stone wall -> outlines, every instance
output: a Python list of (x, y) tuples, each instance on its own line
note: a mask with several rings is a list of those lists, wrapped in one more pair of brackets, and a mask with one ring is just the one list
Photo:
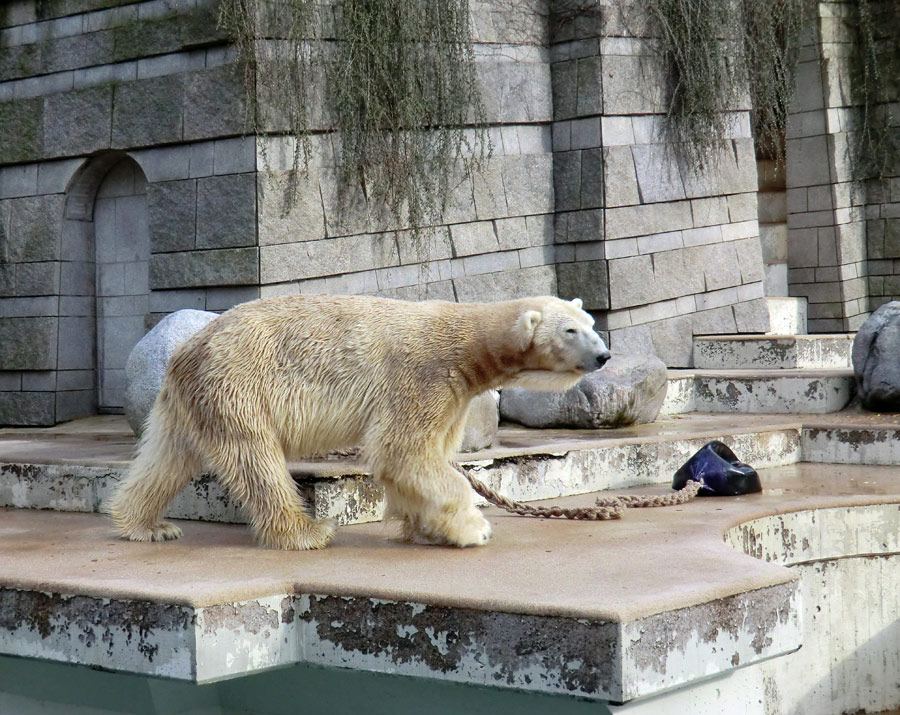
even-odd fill
[(763, 277), (756, 204), (757, 174), (746, 101), (730, 115), (730, 135), (708, 170), (693, 172), (677, 160), (664, 135), (664, 78), (662, 68), (652, 51), (639, 4), (617, 2), (559, 28), (551, 48), (554, 96), (553, 143), (555, 160), (557, 256), (560, 294), (565, 297), (582, 294), (591, 310), (600, 311), (598, 323), (607, 330), (612, 351), (656, 352), (670, 367), (691, 367), (693, 335), (767, 331), (768, 315), (763, 298)]

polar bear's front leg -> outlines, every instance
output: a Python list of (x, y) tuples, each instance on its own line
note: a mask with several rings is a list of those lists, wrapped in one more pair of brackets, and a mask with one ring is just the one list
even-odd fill
[(385, 488), (388, 515), (401, 521), (403, 539), (417, 543), (446, 544), (462, 547), (485, 545), (489, 540), (492, 532), (490, 524), (473, 502), (472, 490), (463, 477), (447, 463), (430, 461), (417, 464), (405, 464), (403, 468), (390, 474), (376, 470), (376, 476)]

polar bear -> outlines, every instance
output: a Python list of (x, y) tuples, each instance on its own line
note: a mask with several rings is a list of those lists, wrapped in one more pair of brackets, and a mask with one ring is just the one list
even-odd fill
[(491, 526), (474, 505), (470, 485), (450, 464), (461, 440), (470, 399), (488, 389), (513, 385), (542, 390), (565, 390), (611, 357), (579, 300), (538, 297), (495, 303), (410, 302), (362, 296), (301, 295), (263, 299), (239, 305), (209, 323), (174, 352), (130, 470), (107, 507), (123, 536), (139, 542), (179, 538), (179, 528), (160, 519), (176, 493), (205, 468), (215, 473), (227, 491), (243, 505), (260, 544), (277, 549), (323, 548), (333, 538), (335, 523), (311, 519), (287, 468), (286, 459), (359, 445), (386, 494), (387, 514), (399, 520), (405, 540), (465, 547), (488, 542)]

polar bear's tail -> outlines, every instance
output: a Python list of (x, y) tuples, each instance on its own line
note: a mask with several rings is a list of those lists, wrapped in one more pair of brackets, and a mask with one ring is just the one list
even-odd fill
[(163, 514), (174, 497), (199, 471), (201, 463), (193, 448), (177, 436), (183, 431), (170, 424), (165, 406), (165, 396), (161, 393), (150, 414), (136, 455), (125, 478), (105, 507), (124, 537), (133, 541), (158, 541), (178, 539), (182, 531), (174, 524), (162, 521)]

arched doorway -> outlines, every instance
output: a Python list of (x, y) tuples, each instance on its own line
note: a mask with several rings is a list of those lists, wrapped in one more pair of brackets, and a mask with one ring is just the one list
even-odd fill
[(123, 411), (125, 387), (125, 365), (130, 352), (146, 331), (146, 316), (149, 311), (149, 269), (150, 247), (147, 208), (147, 179), (136, 162), (126, 155), (113, 165), (100, 182), (93, 207), (95, 261), (98, 411), (102, 413), (119, 413)]

